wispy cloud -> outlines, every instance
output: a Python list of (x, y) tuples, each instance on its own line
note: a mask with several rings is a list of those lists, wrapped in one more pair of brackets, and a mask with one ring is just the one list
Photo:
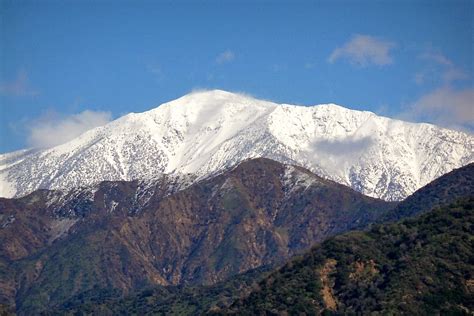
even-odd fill
[(234, 52), (230, 50), (226, 50), (218, 55), (215, 60), (216, 63), (219, 64), (229, 63), (235, 59), (235, 54)]
[(16, 78), (13, 81), (0, 83), (0, 94), (7, 96), (34, 96), (39, 94), (39, 91), (31, 87), (29, 80), (28, 75), (26, 71), (22, 69), (22, 70), (18, 71)]
[(357, 153), (365, 151), (375, 142), (371, 137), (367, 136), (362, 138), (356, 139), (349, 138), (345, 139), (333, 140), (324, 140), (318, 141), (313, 144), (319, 151), (331, 155), (338, 156)]
[(334, 50), (328, 58), (328, 62), (333, 63), (340, 59), (348, 60), (351, 64), (362, 67), (372, 65), (383, 66), (388, 65), (393, 63), (393, 58), (390, 54), (392, 49), (396, 46), (394, 42), (387, 41), (379, 38), (368, 35), (364, 35), (356, 34), (349, 41), (342, 46)]
[(93, 128), (104, 125), (110, 121), (112, 116), (110, 112), (106, 112), (86, 110), (80, 113), (67, 116), (62, 116), (55, 112), (49, 112), (44, 114), (40, 117), (29, 123), (28, 132), (28, 142), (30, 146), (38, 148), (49, 148), (66, 142)]
[(439, 125), (459, 129), (467, 129), (473, 131), (474, 127), (474, 88), (458, 89), (448, 86), (443, 86), (423, 95), (415, 102), (410, 106), (408, 111), (402, 115), (406, 118), (416, 120), (427, 120)]
[(428, 81), (441, 81), (443, 85), (450, 84), (455, 81), (459, 81), (464, 80), (469, 78), (468, 74), (460, 68), (455, 65), (453, 61), (441, 53), (433, 50), (430, 50), (423, 53), (418, 56), (419, 58), (428, 62), (429, 66), (427, 66), (423, 69), (415, 74), (414, 79), (416, 83), (420, 85), (425, 83)]
[(442, 76), (443, 79), (445, 83), (450, 83), (456, 81), (464, 80), (469, 78), (469, 75), (461, 69), (453, 66), (446, 69)]
[(329, 170), (336, 171), (341, 164), (344, 164), (345, 157), (350, 156), (359, 156), (369, 151), (375, 140), (369, 136), (363, 137), (356, 137), (352, 136), (352, 137), (330, 140), (320, 140), (312, 143), (316, 153), (313, 158), (323, 166)]
[(429, 51), (427, 51), (420, 55), (419, 57), (423, 59), (433, 61), (441, 65), (448, 66), (452, 66), (453, 64), (453, 62), (445, 56), (439, 52)]

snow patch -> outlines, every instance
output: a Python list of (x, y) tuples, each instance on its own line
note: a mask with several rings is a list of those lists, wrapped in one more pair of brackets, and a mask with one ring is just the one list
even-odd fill
[(5, 173), (0, 173), (0, 197), (12, 197), (16, 195), (17, 191), (15, 188), (14, 184), (7, 180), (7, 174)]
[(285, 195), (290, 196), (290, 194), (296, 190), (301, 189), (304, 191), (314, 184), (321, 182), (312, 175), (304, 172), (291, 165), (285, 165), (285, 170), (281, 178), (282, 185), (286, 188)]
[(221, 193), (225, 193), (232, 190), (234, 187), (234, 186), (233, 182), (231, 178), (226, 178), (226, 179), (222, 185), (221, 185), (219, 190)]
[(113, 213), (115, 209), (119, 204), (119, 203), (113, 200), (112, 199), (110, 207), (108, 212), (111, 213)]
[(78, 219), (62, 218), (61, 219), (57, 219), (52, 221), (50, 227), (50, 234), (49, 243), (51, 243), (60, 238), (64, 236), (68, 233), (70, 228), (78, 221)]

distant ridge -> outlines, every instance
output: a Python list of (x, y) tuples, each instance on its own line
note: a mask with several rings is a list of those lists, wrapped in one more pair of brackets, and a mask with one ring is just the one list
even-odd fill
[(399, 204), (385, 216), (380, 221), (394, 221), (428, 211), (434, 208), (456, 202), (460, 198), (470, 197), (474, 199), (474, 162), (462, 167), (454, 170), (431, 182), (418, 190)]

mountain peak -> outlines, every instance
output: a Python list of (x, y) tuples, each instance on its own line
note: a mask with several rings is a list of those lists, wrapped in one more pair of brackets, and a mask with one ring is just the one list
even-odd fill
[(243, 97), (247, 95), (228, 91), (219, 89), (212, 89), (210, 90), (196, 90), (189, 93), (182, 97), (202, 97), (209, 98), (207, 97), (222, 98), (228, 98)]
[(213, 105), (217, 102), (225, 103), (230, 102), (244, 102), (249, 104), (249, 106), (253, 102), (258, 102), (258, 100), (250, 96), (245, 94), (232, 92), (216, 89), (212, 90), (201, 90), (193, 91), (177, 99), (176, 99), (164, 104), (182, 105), (180, 104), (209, 104)]
[(227, 169), (248, 158), (263, 157), (286, 163), (300, 165), (322, 176), (349, 186), (369, 196), (392, 200), (402, 199), (422, 186), (445, 173), (474, 161), (474, 136), (463, 133), (440, 128), (431, 125), (411, 123), (380, 117), (370, 112), (355, 111), (333, 104), (327, 104), (309, 107), (275, 103), (256, 99), (247, 95), (219, 90), (195, 91), (147, 112), (130, 114), (106, 125), (92, 130), (65, 144), (48, 149), (0, 155), (0, 196), (10, 197), (24, 195), (37, 189), (69, 189), (73, 187), (89, 185), (106, 180), (134, 180), (154, 178), (163, 174), (193, 174), (199, 179)]

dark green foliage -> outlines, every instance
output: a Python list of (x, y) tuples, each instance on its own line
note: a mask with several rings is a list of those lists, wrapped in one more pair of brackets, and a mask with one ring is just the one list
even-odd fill
[(123, 298), (120, 292), (102, 289), (94, 289), (75, 296), (45, 315), (119, 315), (128, 314), (139, 315), (148, 314), (167, 315), (171, 314), (180, 315), (196, 315), (220, 310), (228, 306), (242, 295), (249, 293), (266, 274), (269, 267), (263, 267), (240, 275), (229, 280), (212, 286), (190, 287), (185, 286), (179, 287), (174, 286), (149, 288), (129, 297)]
[(13, 307), (4, 304), (0, 304), (0, 316), (11, 316), (15, 315)]
[[(473, 232), (474, 228), (474, 198), (465, 199), (446, 207), (436, 209), (420, 217), (389, 225), (379, 225), (366, 232), (354, 232), (335, 237), (314, 248), (302, 258), (292, 261), (277, 272), (273, 273), (260, 283), (260, 290), (252, 292), (247, 298), (235, 302), (227, 313), (236, 313), (240, 315), (261, 314), (269, 315), (285, 312), (290, 314), (332, 312), (340, 314), (442, 314), (471, 314), (474, 308), (473, 286), (474, 274)], [(323, 300), (322, 270), (332, 259), (337, 263), (329, 275), (329, 285), (336, 305), (333, 309)]]
[[(171, 315), (229, 314), (246, 315), (331, 315), (335, 314), (356, 315), (397, 315), (401, 314), (416, 315), (471, 315), (474, 308), (473, 292), (474, 288), (474, 257), (473, 253), (474, 209), (474, 198), (467, 198), (417, 217), (393, 224), (376, 225), (366, 232), (353, 232), (331, 238), (305, 254), (290, 261), (280, 269), (270, 273), (263, 271), (253, 271), (213, 286), (201, 287), (159, 287), (144, 291), (124, 299), (114, 298), (98, 291), (76, 297), (58, 308), (61, 314), (76, 315), (118, 315), (125, 314), (140, 315), (144, 314)], [(323, 293), (325, 288), (333, 298), (335, 303), (332, 307)]]

